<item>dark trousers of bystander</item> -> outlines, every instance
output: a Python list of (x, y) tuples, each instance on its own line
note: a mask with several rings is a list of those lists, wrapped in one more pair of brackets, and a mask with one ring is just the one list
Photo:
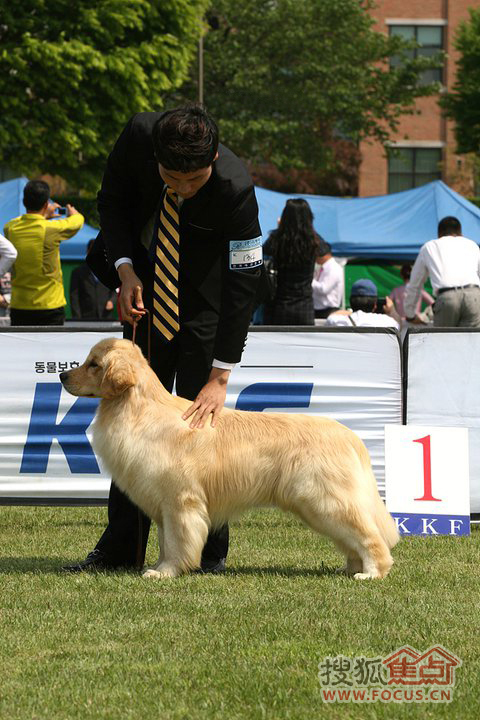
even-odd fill
[(65, 319), (65, 311), (64, 307), (45, 310), (28, 310), (11, 308), (10, 312), (11, 326), (59, 326), (64, 325)]
[(315, 309), (315, 318), (324, 319), (334, 312), (338, 311), (341, 308), (337, 307), (327, 307), (329, 308)]

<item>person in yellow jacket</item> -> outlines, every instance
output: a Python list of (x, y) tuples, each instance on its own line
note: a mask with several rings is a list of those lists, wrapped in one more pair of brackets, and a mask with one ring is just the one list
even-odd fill
[(50, 187), (45, 181), (29, 181), (24, 188), (23, 203), (26, 209), (26, 214), (13, 219), (4, 226), (4, 234), (16, 249), (17, 255), (12, 274), (12, 290), (10, 315), (12, 326), (64, 325), (66, 303), (60, 259), (60, 243), (76, 234), (83, 227), (84, 217), (71, 205), (66, 205), (66, 217), (62, 218), (55, 212), (61, 206), (50, 201)]

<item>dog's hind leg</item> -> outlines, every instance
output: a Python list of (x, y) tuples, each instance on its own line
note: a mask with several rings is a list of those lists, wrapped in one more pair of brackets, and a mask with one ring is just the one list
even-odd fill
[(373, 522), (368, 519), (358, 523), (353, 520), (347, 522), (337, 519), (325, 524), (328, 528), (328, 533), (340, 547), (344, 549), (347, 560), (346, 565), (346, 571), (357, 579), (380, 578), (386, 576), (393, 562), (388, 548)]
[(202, 509), (184, 506), (180, 511), (172, 512), (164, 512), (163, 519), (163, 549), (160, 553), (158, 565), (149, 569), (144, 573), (143, 577), (159, 578), (176, 577), (185, 572), (200, 566), (201, 556), (208, 534), (209, 528), (206, 511)]
[(387, 575), (393, 563), (393, 559), (387, 546), (379, 534), (377, 538), (370, 538), (361, 543), (363, 548), (359, 549), (359, 554), (363, 562), (363, 572), (355, 572), (354, 577), (357, 581), (372, 578), (382, 578)]
[(357, 579), (378, 578), (386, 576), (393, 562), (388, 548), (374, 523), (366, 512), (351, 508), (347, 512), (340, 508), (330, 508), (330, 512), (325, 512), (325, 507), (317, 514), (312, 504), (302, 503), (302, 507), (297, 506), (296, 511), (308, 525), (318, 532), (331, 538), (346, 557), (346, 565), (344, 569), (348, 574), (352, 574)]
[(344, 543), (336, 539), (335, 544), (339, 550), (345, 557), (345, 565), (342, 567), (337, 569), (335, 573), (351, 576), (363, 571), (363, 563), (357, 552), (350, 548)]

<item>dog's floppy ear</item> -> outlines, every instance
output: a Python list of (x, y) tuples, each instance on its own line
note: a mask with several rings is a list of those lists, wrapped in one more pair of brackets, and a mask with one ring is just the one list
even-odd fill
[(109, 352), (105, 359), (105, 368), (101, 384), (101, 396), (110, 399), (122, 394), (129, 388), (136, 384), (136, 376), (133, 365), (121, 352)]

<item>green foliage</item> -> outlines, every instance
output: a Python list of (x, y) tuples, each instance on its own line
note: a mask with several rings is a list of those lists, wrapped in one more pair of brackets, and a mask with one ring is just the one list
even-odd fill
[(455, 41), (455, 46), (460, 55), (457, 67), (456, 81), (452, 91), (443, 98), (442, 104), (446, 111), (448, 116), (454, 120), (456, 124), (455, 130), (458, 149), (459, 153), (473, 152), (478, 154), (480, 150), (480, 9), (470, 8), (470, 21), (459, 24)]
[(35, 169), (65, 177), (70, 183), (86, 189), (97, 189), (107, 154), (129, 116), (140, 111), (161, 109), (165, 95), (181, 84), (185, 77), (201, 31), (201, 23), (207, 0), (57, 0), (53, 3), (42, 0), (24, 0), (20, 3), (0, 0), (0, 155), (3, 163), (19, 171), (30, 173)]
[[(417, 81), (420, 70), (439, 63), (438, 59), (405, 60), (402, 65), (390, 70), (389, 58), (413, 46), (400, 38), (390, 38), (374, 30), (372, 18), (368, 11), (373, 6), (369, 0), (246, 0), (213, 0), (208, 17), (211, 26), (204, 39), (205, 103), (219, 121), (223, 140), (244, 157), (256, 163), (271, 163), (281, 168), (322, 168), (331, 163), (334, 140), (347, 139), (356, 145), (362, 138), (373, 137), (385, 142), (396, 125), (401, 114), (412, 110), (415, 97), (437, 91), (437, 86), (420, 86)], [(185, 97), (195, 97), (197, 91), (195, 81), (181, 88)]]

